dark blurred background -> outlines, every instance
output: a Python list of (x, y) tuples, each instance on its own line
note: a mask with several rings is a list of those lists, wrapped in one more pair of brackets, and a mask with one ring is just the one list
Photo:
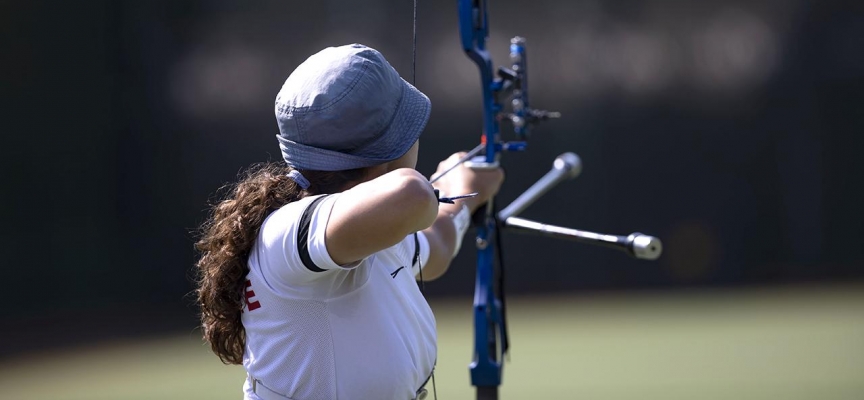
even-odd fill
[[(621, 234), (640, 231), (664, 240), (665, 254), (656, 262), (641, 262), (605, 249), (540, 238), (506, 235), (504, 241), (510, 293), (536, 293), (721, 287), (851, 281), (864, 279), (864, 162), (858, 153), (864, 148), (864, 13), (860, 2), (777, 0), (692, 2), (675, 0), (625, 1), (501, 0), (490, 3), (490, 51), (499, 64), (504, 63), (510, 36), (527, 36), (533, 106), (561, 111), (564, 117), (535, 129), (529, 152), (505, 156), (508, 178), (499, 200), (506, 204), (548, 170), (555, 155), (572, 150), (581, 156), (585, 170), (577, 180), (563, 184), (523, 214), (529, 218), (587, 230)], [(327, 46), (359, 42), (379, 49), (407, 80), (412, 80), (412, 4), (408, 1), (101, 1), (1, 1), (3, 132), (2, 260), (6, 284), (0, 355), (109, 337), (192, 329), (197, 321), (190, 293), (196, 231), (217, 189), (253, 162), (280, 160), (272, 102), (285, 77), (306, 57)], [(450, 153), (475, 146), (480, 132), (480, 91), (476, 67), (461, 53), (454, 2), (419, 2), (416, 83), (433, 101), (433, 114), (421, 142), (420, 171), (428, 175)], [(474, 256), (467, 244), (448, 275), (428, 287), (429, 296), (471, 296)]]

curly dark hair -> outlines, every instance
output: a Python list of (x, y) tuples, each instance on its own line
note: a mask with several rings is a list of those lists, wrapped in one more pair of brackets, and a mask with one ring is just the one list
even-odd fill
[(264, 219), (272, 212), (285, 205), (311, 195), (335, 193), (344, 190), (350, 183), (361, 181), (367, 169), (357, 169), (333, 172), (304, 170), (299, 171), (310, 181), (310, 187), (304, 190), (287, 175), (291, 168), (282, 163), (263, 163), (254, 165), (242, 173), (240, 181), (223, 188), (224, 198), (212, 206), (210, 215), (200, 229), (200, 239), (195, 245), (201, 256), (196, 265), (196, 288), (197, 302), (200, 308), (204, 339), (209, 343), (213, 352), (226, 364), (242, 364), (246, 337), (241, 321), (241, 311), (245, 305), (243, 294), (245, 280), (249, 270), (247, 263), (249, 253), (255, 242)]

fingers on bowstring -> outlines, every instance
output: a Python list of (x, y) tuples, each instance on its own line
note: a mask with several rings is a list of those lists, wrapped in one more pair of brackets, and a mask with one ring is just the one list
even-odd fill
[(466, 156), (468, 152), (461, 151), (463, 152), (458, 152), (453, 154), (446, 159), (439, 162), (438, 167), (440, 169), (445, 169), (451, 167), (462, 158)]
[(448, 157), (448, 160), (453, 160), (453, 162), (457, 161), (466, 156), (468, 153), (464, 151), (460, 151), (460, 152), (455, 153)]

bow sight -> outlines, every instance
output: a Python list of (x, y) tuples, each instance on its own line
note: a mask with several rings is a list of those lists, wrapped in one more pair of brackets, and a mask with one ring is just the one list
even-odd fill
[(534, 123), (551, 118), (559, 118), (561, 113), (529, 108), (528, 92), (526, 40), (518, 36), (511, 39), (510, 51), (511, 69), (499, 67), (498, 74), (501, 85), (501, 92), (506, 98), (509, 93), (511, 100), (512, 113), (504, 115), (512, 122), (516, 134), (521, 138), (527, 137), (530, 132), (530, 128)]
[[(517, 215), (562, 180), (575, 178), (581, 171), (581, 161), (574, 153), (564, 153), (556, 159), (551, 170), (497, 215), (491, 202), (476, 212), (473, 223), (477, 231), (476, 244), (478, 252), (474, 304), (475, 341), (474, 356), (470, 369), (472, 385), (477, 387), (477, 399), (497, 399), (502, 376), (502, 360), (508, 349), (505, 306), (503, 291), (503, 268), (494, 269), (495, 249), (499, 251), (498, 258), (500, 262), (500, 245), (489, 238), (497, 238), (497, 230), (504, 229), (534, 233), (616, 248), (627, 252), (636, 258), (652, 260), (660, 256), (663, 246), (657, 238), (637, 233), (626, 236), (602, 234), (544, 224), (517, 217)], [(511, 68), (497, 68), (497, 74), (493, 74), (493, 63), (486, 49), (486, 40), (488, 36), (488, 18), (485, 0), (458, 0), (461, 43), (467, 55), (478, 67), (480, 72), (483, 108), (483, 136), (480, 144), (460, 160), (456, 165), (469, 160), (471, 168), (496, 168), (501, 152), (524, 150), (533, 125), (540, 121), (560, 117), (559, 113), (530, 108), (528, 94), (526, 40), (521, 37), (513, 37), (509, 48)], [(518, 140), (509, 142), (500, 141), (499, 124), (501, 120), (511, 121)], [(505, 112), (501, 103), (502, 99), (509, 99), (511, 112)], [(433, 182), (451, 170), (451, 167), (432, 179)], [(484, 150), (484, 156), (474, 157)]]
[[(526, 40), (518, 36), (511, 39), (510, 52), (511, 68), (498, 67), (497, 77), (493, 76), (491, 58), (486, 50), (486, 40), (488, 36), (488, 26), (485, 0), (459, 0), (459, 19), (460, 35), (463, 48), (480, 69), (484, 111), (484, 133), (482, 147), (486, 147), (486, 164), (496, 165), (498, 153), (502, 151), (519, 151), (525, 149), (526, 144), (523, 140), (529, 136), (532, 125), (540, 121), (560, 117), (560, 113), (529, 108)], [(498, 121), (506, 120), (511, 122), (520, 141), (500, 143)], [(500, 101), (503, 98), (509, 98), (512, 112), (506, 113)], [(472, 153), (476, 154), (479, 149), (475, 149)], [(475, 163), (475, 167), (480, 167), (479, 163)]]

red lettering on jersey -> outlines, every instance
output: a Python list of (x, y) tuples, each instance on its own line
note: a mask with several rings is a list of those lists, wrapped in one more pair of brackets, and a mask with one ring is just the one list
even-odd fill
[(245, 295), (245, 302), (250, 312), (251, 311), (257, 309), (261, 307), (260, 301), (250, 301), (255, 295), (254, 291), (250, 289), (251, 287), (251, 281), (247, 279), (245, 284), (246, 288), (244, 295)]

